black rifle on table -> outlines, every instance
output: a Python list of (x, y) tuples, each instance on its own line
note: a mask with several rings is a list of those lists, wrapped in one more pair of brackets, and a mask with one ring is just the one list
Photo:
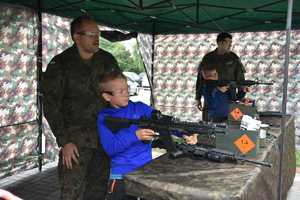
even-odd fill
[(203, 121), (197, 123), (193, 122), (186, 122), (180, 121), (175, 118), (171, 116), (161, 114), (161, 111), (153, 110), (151, 118), (129, 119), (125, 118), (121, 118), (106, 116), (104, 118), (104, 122), (107, 127), (113, 132), (115, 132), (123, 128), (127, 128), (132, 124), (136, 125), (140, 128), (146, 128), (151, 129), (159, 133), (159, 136), (162, 140), (167, 149), (168, 153), (175, 152), (177, 151), (172, 139), (171, 136), (172, 133), (180, 133), (185, 135), (200, 134), (210, 134), (221, 133), (225, 134), (226, 130), (225, 129), (225, 125), (217, 125), (212, 123), (206, 122), (201, 122)]
[(225, 86), (229, 86), (231, 88), (237, 88), (246, 86), (259, 85), (273, 85), (273, 82), (263, 82), (255, 80), (242, 80), (238, 81), (228, 80), (203, 80), (203, 84), (209, 86), (213, 87), (220, 86), (220, 87)]
[(246, 162), (260, 165), (268, 167), (272, 167), (273, 166), (269, 163), (252, 160), (237, 155), (231, 152), (215, 148), (205, 148), (195, 145), (191, 145), (184, 143), (180, 143), (182, 144), (177, 144), (176, 147), (178, 151), (174, 154), (169, 155), (175, 158), (187, 155), (189, 155), (194, 159), (205, 159), (217, 162), (222, 162), (220, 163), (226, 162), (237, 163), (238, 161), (242, 162)]

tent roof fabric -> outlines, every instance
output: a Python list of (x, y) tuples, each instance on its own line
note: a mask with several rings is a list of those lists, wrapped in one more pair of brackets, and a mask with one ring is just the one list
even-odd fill
[[(42, 12), (70, 18), (74, 18), (81, 15), (85, 12), (92, 16), (99, 24), (129, 31), (135, 31), (144, 33), (159, 34), (199, 33), (212, 33), (224, 31), (229, 32), (242, 32), (284, 30), (286, 27), (286, 20), (288, 0), (253, 0), (249, 1), (233, 0), (41, 0), (42, 4)], [(293, 13), (292, 29), (300, 29), (300, 1), (294, 0)], [(37, 8), (37, 0), (0, 0), (0, 2), (21, 5), (32, 8)]]

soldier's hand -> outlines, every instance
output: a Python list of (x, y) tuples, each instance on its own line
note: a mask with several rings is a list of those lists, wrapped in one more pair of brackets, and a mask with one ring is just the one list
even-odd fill
[(247, 87), (243, 87), (242, 90), (244, 92), (251, 92), (250, 87), (246, 86)]
[(200, 111), (204, 111), (203, 110), (202, 104), (200, 99), (197, 103), (197, 107)]
[(224, 93), (231, 87), (229, 86), (218, 86), (217, 89), (223, 93)]
[(241, 100), (241, 103), (248, 105), (246, 104), (251, 104), (255, 101), (252, 99), (248, 98), (244, 98)]
[(79, 156), (78, 150), (75, 144), (71, 143), (66, 143), (62, 149), (62, 153), (63, 165), (67, 167), (67, 169), (72, 169), (73, 165), (73, 161), (77, 164), (79, 164), (78, 158)]
[(155, 134), (155, 132), (153, 130), (149, 129), (139, 129), (136, 131), (136, 135), (139, 139), (140, 140), (144, 140), (149, 141), (147, 140), (152, 140)]

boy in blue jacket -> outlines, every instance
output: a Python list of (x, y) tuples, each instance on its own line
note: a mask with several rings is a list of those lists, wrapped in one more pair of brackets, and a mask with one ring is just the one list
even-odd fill
[[(155, 134), (153, 130), (149, 129), (139, 129), (136, 125), (132, 125), (127, 128), (123, 128), (118, 131), (113, 133), (109, 128), (107, 128), (104, 122), (104, 116), (118, 117), (132, 119), (138, 119), (142, 117), (150, 118), (153, 110), (153, 108), (141, 102), (131, 102), (129, 99), (128, 87), (126, 78), (121, 72), (114, 71), (105, 75), (99, 84), (101, 94), (105, 101), (109, 103), (110, 107), (103, 109), (98, 115), (97, 124), (98, 132), (102, 146), (111, 159), (111, 170), (109, 188), (107, 200), (127, 200), (133, 198), (125, 194), (125, 187), (123, 179), (123, 176), (134, 171), (152, 160), (152, 151), (151, 142), (144, 142), (147, 141), (151, 141)], [(191, 136), (183, 136), (189, 144), (197, 144), (197, 135), (193, 135)]]
[[(231, 90), (230, 86), (220, 86), (214, 87), (216, 86), (206, 85), (204, 84), (200, 92), (202, 96), (203, 94), (205, 104), (207, 105), (208, 119), (209, 121), (218, 122), (222, 122), (226, 120), (228, 115), (229, 109), (229, 104), (234, 101), (243, 99), (246, 93), (245, 91), (249, 89), (243, 88), (239, 89), (237, 94), (235, 90)], [(205, 65), (204, 65), (201, 70), (201, 74), (204, 80), (218, 80), (217, 63), (210, 63)], [(238, 99), (233, 99), (236, 98)]]

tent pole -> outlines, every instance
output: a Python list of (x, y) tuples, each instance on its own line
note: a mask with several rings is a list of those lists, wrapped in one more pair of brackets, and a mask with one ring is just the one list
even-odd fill
[(196, 3), (197, 6), (196, 7), (197, 11), (196, 9), (196, 21), (198, 24), (200, 20), (199, 17), (199, 0), (197, 0)]
[(155, 22), (153, 22), (152, 33), (152, 47), (151, 62), (152, 60), (151, 65), (151, 83), (152, 87), (151, 92), (151, 101), (150, 103), (153, 108), (154, 106), (154, 100), (153, 91), (154, 87), (153, 89), (154, 75), (154, 61), (155, 57), (154, 53), (155, 47), (155, 31), (156, 33), (155, 26)]
[(42, 104), (43, 104), (42, 99), (41, 81), (42, 67), (42, 0), (37, 0), (37, 8), (38, 20), (37, 24), (38, 28), (38, 39), (37, 50), (36, 55), (37, 53), (37, 109), (38, 117), (37, 115), (38, 131), (38, 163), (39, 171), (42, 171), (43, 157), (42, 146), (43, 148), (43, 138), (42, 140), (43, 134), (43, 125), (42, 121), (43, 117), (42, 112), (43, 111)]
[(282, 171), (283, 159), (284, 151), (284, 147), (286, 132), (286, 113), (287, 95), (288, 77), (289, 57), (290, 40), (291, 30), (292, 15), (293, 5), (293, 0), (289, 0), (288, 3), (287, 17), (286, 28), (286, 36), (285, 55), (284, 70), (283, 91), (282, 107), (281, 113), (282, 111), (283, 116), (281, 119), (281, 133), (282, 133), (279, 139), (280, 148), (279, 161), (279, 172), (278, 193), (278, 200), (282, 200), (283, 199), (282, 188), (283, 190), (282, 185), (283, 181), (282, 180), (284, 175)]

